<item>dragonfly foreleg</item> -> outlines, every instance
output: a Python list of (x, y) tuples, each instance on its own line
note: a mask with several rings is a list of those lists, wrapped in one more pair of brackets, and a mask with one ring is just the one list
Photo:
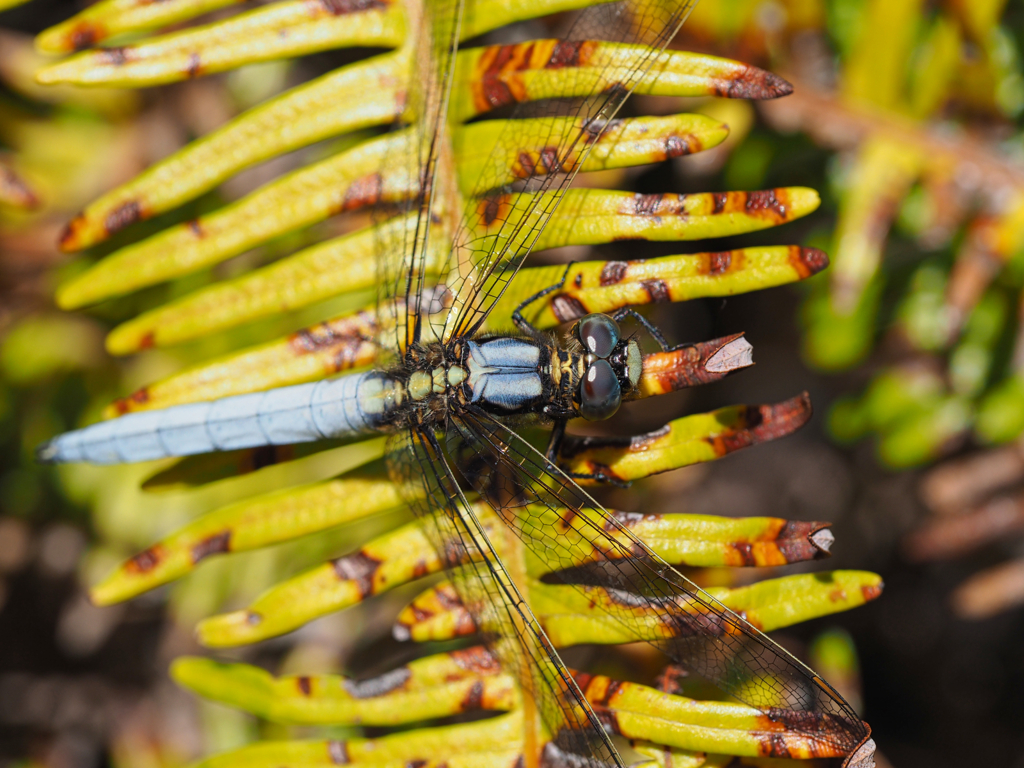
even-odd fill
[(554, 464), (560, 451), (565, 434), (567, 419), (560, 419), (555, 421), (547, 449), (545, 453), (545, 457), (549, 463)]
[(570, 270), (574, 262), (570, 262), (567, 266), (562, 278), (556, 283), (549, 286), (528, 297), (516, 307), (512, 314), (512, 321), (517, 328), (533, 338), (543, 338), (543, 334), (523, 316), (522, 310), (531, 304), (563, 288)]
[(663, 352), (670, 352), (676, 348), (671, 348), (664, 336), (661, 333), (652, 323), (632, 308), (626, 307), (615, 311), (611, 316), (617, 323), (626, 317), (631, 317), (637, 321), (655, 340), (659, 345)]
[(578, 481), (582, 480), (595, 482), (601, 484), (612, 485), (618, 488), (627, 489), (632, 486), (632, 481), (624, 481), (620, 479), (601, 472), (593, 473), (581, 473), (572, 471), (566, 467), (560, 465), (561, 474)]
[(574, 472), (558, 462), (565, 435), (567, 419), (555, 420), (545, 457), (551, 466), (558, 467), (559, 472), (577, 481), (584, 480), (613, 485), (622, 488), (629, 488), (632, 483), (628, 481), (624, 481), (601, 472), (593, 473), (582, 473)]

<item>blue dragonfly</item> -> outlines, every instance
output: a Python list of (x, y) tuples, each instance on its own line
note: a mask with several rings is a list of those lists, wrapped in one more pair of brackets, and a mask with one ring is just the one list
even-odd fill
[[(408, 113), (416, 117), (381, 172), (416, 179), (418, 192), (403, 202), (380, 204), (375, 213), (380, 294), (378, 304), (380, 364), (370, 372), (128, 415), (58, 436), (38, 449), (42, 461), (110, 464), (262, 446), (387, 433), (387, 468), (447, 565), (457, 593), (503, 666), (516, 675), (551, 736), (537, 758), (542, 765), (586, 768), (625, 765), (608, 733), (542, 628), (470, 504), (470, 495), (486, 500), (509, 529), (554, 573), (601, 555), (590, 575), (613, 596), (608, 615), (643, 637), (652, 615), (661, 629), (653, 643), (678, 665), (845, 758), (849, 768), (874, 766), (870, 728), (828, 683), (745, 620), (685, 578), (598, 504), (556, 460), (569, 419), (607, 420), (633, 394), (644, 368), (638, 342), (618, 327), (624, 315), (587, 314), (572, 327), (566, 343), (533, 327), (523, 314), (528, 306), (562, 287), (558, 283), (529, 298), (512, 314), (517, 335), (488, 336), (480, 331), (547, 224), (595, 138), (602, 134), (642, 76), (658, 65), (660, 53), (680, 28), (693, 3), (689, 0), (623, 0), (583, 10), (565, 34), (538, 50), (550, 68), (565, 67), (590, 54), (594, 39), (615, 52), (603, 67), (589, 67), (579, 91), (599, 95), (517, 107), (471, 191), (455, 188), (447, 116), (462, 15), (462, 0), (438, 0), (424, 5), (408, 50), (414, 73)], [(507, 174), (508, 148), (542, 146), (544, 163), (533, 163), (513, 180)], [(537, 423), (553, 426), (546, 452), (521, 438), (518, 427)]]

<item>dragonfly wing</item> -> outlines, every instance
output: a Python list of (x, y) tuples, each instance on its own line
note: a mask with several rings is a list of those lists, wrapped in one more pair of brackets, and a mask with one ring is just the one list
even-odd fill
[[(558, 68), (565, 74), (565, 92), (598, 94), (588, 99), (555, 99), (531, 105), (520, 104), (506, 124), (472, 189), (463, 189), (464, 207), (451, 235), (454, 247), (442, 269), (455, 302), (438, 334), (445, 340), (475, 334), (513, 278), (556, 209), (564, 193), (598, 137), (645, 74), (657, 65), (664, 47), (675, 36), (696, 0), (623, 0), (582, 9), (563, 39), (537, 42), (530, 50), (531, 68)], [(518, 181), (509, 184), (508, 157), (528, 156), (528, 148), (540, 150), (539, 162), (523, 163)], [(623, 44), (601, 64), (586, 65), (598, 42)], [(528, 111), (531, 117), (572, 119), (519, 121)], [(498, 74), (495, 88), (508, 87)], [(500, 71), (501, 61), (491, 65)]]
[(741, 701), (830, 748), (832, 754), (854, 755), (870, 732), (846, 701), (814, 672), (757, 629), (679, 573), (597, 503), (581, 487), (521, 437), (486, 413), (468, 410), (455, 417), (449, 436), (449, 454), (468, 482), (484, 496), (502, 520), (557, 577), (558, 572), (591, 565), (589, 578), (565, 580), (585, 592), (595, 583), (615, 598), (595, 601), (635, 636), (647, 639), (679, 665), (699, 675)]
[(544, 749), (545, 764), (563, 764), (589, 768), (623, 765), (607, 734), (526, 603), (457, 482), (438, 439), (424, 431), (412, 430), (392, 436), (387, 458), (390, 476), (400, 486), (435, 547), (444, 559), (456, 591), (504, 669), (516, 675), (537, 709), (552, 738)]
[(377, 265), (379, 336), (382, 347), (398, 355), (420, 337), (421, 312), (431, 310), (431, 288), (436, 281), (438, 258), (430, 258), (448, 242), (443, 231), (441, 211), (452, 192), (443, 182), (454, 177), (450, 133), (447, 129), (447, 116), (461, 24), (463, 0), (434, 0), (407, 4), (409, 35), (403, 50), (409, 66), (406, 112), (413, 122), (397, 133), (376, 180), (377, 188), (390, 183), (416, 191), (397, 204), (379, 203), (373, 211)]

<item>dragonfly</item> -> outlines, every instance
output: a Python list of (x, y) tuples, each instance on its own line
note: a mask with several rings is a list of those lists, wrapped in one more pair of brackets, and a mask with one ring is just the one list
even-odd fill
[[(539, 623), (496, 543), (476, 515), (472, 501), (483, 498), (514, 537), (557, 575), (584, 561), (593, 566), (586, 577), (565, 575), (565, 581), (583, 590), (596, 582), (613, 597), (604, 608), (612, 619), (646, 637), (653, 615), (660, 630), (651, 642), (677, 664), (789, 728), (831, 746), (849, 768), (874, 766), (870, 728), (832, 686), (787, 651), (683, 576), (599, 504), (580, 483), (601, 477), (574, 475), (558, 462), (567, 423), (573, 419), (605, 420), (633, 395), (644, 365), (638, 340), (619, 327), (631, 310), (583, 316), (563, 338), (537, 330), (526, 317), (529, 305), (564, 287), (559, 282), (528, 298), (512, 313), (515, 334), (492, 335), (481, 331), (554, 212), (591, 146), (610, 125), (639, 80), (650, 72), (686, 18), (694, 0), (622, 0), (584, 8), (561, 36), (528, 47), (531, 64), (575, 73), (566, 91), (592, 95), (516, 106), (471, 190), (460, 189), (452, 165), (448, 110), (464, 11), (463, 0), (435, 0), (410, 7), (410, 92), (401, 125), (405, 138), (381, 165), (381, 178), (405, 174), (417, 193), (375, 208), (379, 364), (371, 370), (320, 381), (131, 414), (60, 435), (38, 449), (41, 461), (106, 464), (385, 433), (387, 470), (424, 527), (482, 637), (506, 669), (515, 674), (550, 737), (528, 764), (573, 768), (625, 765), (610, 736)], [(500, 102), (515, 85), (515, 77), (485, 80), (485, 97)], [(546, 451), (534, 446), (520, 432), (539, 425), (552, 427)], [(488, 71), (514, 75), (516, 61), (501, 59), (500, 50)], [(534, 146), (509, 174), (509, 149)], [(605, 54), (590, 67), (576, 67), (594, 54), (598, 40)], [(633, 313), (661, 345), (668, 347), (658, 330)]]

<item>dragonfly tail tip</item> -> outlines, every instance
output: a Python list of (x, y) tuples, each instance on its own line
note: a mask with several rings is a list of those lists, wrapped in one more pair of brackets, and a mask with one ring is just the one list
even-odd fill
[(58, 462), (59, 448), (55, 440), (49, 440), (35, 447), (35, 455), (37, 462), (44, 464), (53, 464)]

